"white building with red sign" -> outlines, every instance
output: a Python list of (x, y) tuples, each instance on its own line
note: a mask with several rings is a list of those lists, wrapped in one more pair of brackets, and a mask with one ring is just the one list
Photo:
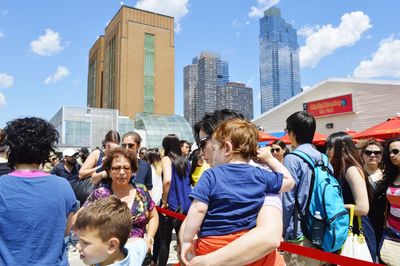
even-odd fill
[(343, 78), (330, 78), (299, 94), (285, 102), (262, 114), (253, 120), (256, 125), (263, 127), (265, 132), (270, 133), (282, 132), (286, 125), (286, 118), (295, 112), (304, 110), (314, 115), (316, 119), (317, 125), (316, 131), (323, 134), (329, 134), (340, 131), (351, 130), (360, 131), (382, 122), (400, 112), (400, 81), (366, 80)]

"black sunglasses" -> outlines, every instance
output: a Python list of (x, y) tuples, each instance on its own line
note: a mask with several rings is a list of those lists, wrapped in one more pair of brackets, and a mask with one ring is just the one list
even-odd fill
[(271, 148), (271, 153), (278, 152), (280, 152), (281, 148)]
[(205, 136), (207, 137), (200, 138), (199, 141), (199, 146), (201, 150), (204, 150), (205, 146), (206, 146), (207, 142), (211, 137), (209, 136)]
[(392, 154), (397, 155), (400, 151), (399, 149), (392, 149), (390, 152), (390, 154), (394, 153)]
[(377, 155), (375, 156), (381, 155), (382, 152), (380, 151), (364, 150), (364, 154), (368, 156), (371, 156), (372, 154)]
[(128, 143), (126, 144), (124, 143), (120, 145), (124, 148), (129, 147), (127, 148), (132, 148), (136, 145), (132, 143)]

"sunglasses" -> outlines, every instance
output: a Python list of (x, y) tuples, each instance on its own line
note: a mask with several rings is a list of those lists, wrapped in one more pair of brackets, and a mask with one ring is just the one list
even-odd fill
[(127, 148), (132, 148), (136, 145), (135, 144), (131, 143), (126, 143), (128, 144), (124, 143), (120, 145), (124, 148), (129, 147)]
[(277, 152), (277, 153), (281, 151), (281, 148), (271, 148), (271, 153)]
[(368, 156), (374, 155), (378, 156), (382, 154), (382, 153), (383, 152), (379, 151), (366, 150), (365, 149), (364, 154)]
[(200, 138), (199, 141), (199, 146), (201, 150), (204, 150), (205, 146), (206, 146), (207, 142), (211, 137), (212, 136), (205, 136), (207, 137)]
[(390, 154), (394, 153), (392, 154), (397, 155), (400, 151), (399, 149), (392, 149), (390, 152)]
[(124, 171), (125, 172), (131, 171), (131, 168), (129, 167), (124, 167), (119, 166), (115, 167), (111, 167), (111, 171), (116, 172), (120, 172), (122, 168)]

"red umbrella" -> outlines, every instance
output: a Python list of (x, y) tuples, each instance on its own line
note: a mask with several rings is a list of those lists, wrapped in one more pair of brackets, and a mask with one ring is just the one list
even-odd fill
[(356, 133), (357, 135), (357, 132), (353, 130), (348, 129), (347, 128), (344, 132), (351, 136), (353, 138)]
[(258, 140), (259, 142), (268, 141), (273, 141), (279, 139), (276, 137), (263, 132), (259, 131), (258, 134)]
[(366, 138), (372, 138), (385, 139), (395, 137), (400, 137), (400, 116), (396, 116), (392, 118), (390, 118), (384, 122), (365, 130), (354, 135), (353, 138), (359, 139)]
[[(327, 136), (324, 134), (320, 134), (322, 133), (315, 132), (314, 137), (312, 142), (316, 145), (321, 145), (325, 143), (326, 139)], [(290, 144), (290, 140), (287, 134), (280, 139), (281, 140), (286, 144)]]

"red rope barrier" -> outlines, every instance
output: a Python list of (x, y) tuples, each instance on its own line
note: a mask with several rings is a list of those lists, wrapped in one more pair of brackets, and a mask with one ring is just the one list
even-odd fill
[[(281, 242), (279, 249), (285, 251), (314, 259), (334, 264), (349, 266), (357, 265), (358, 266), (363, 266), (382, 265), (380, 264), (372, 263), (348, 257), (339, 255), (308, 247), (301, 246), (299, 245), (286, 242)], [(186, 216), (182, 214), (174, 212), (170, 210), (161, 208), (157, 206), (156, 208), (158, 212), (166, 215), (183, 221)]]

